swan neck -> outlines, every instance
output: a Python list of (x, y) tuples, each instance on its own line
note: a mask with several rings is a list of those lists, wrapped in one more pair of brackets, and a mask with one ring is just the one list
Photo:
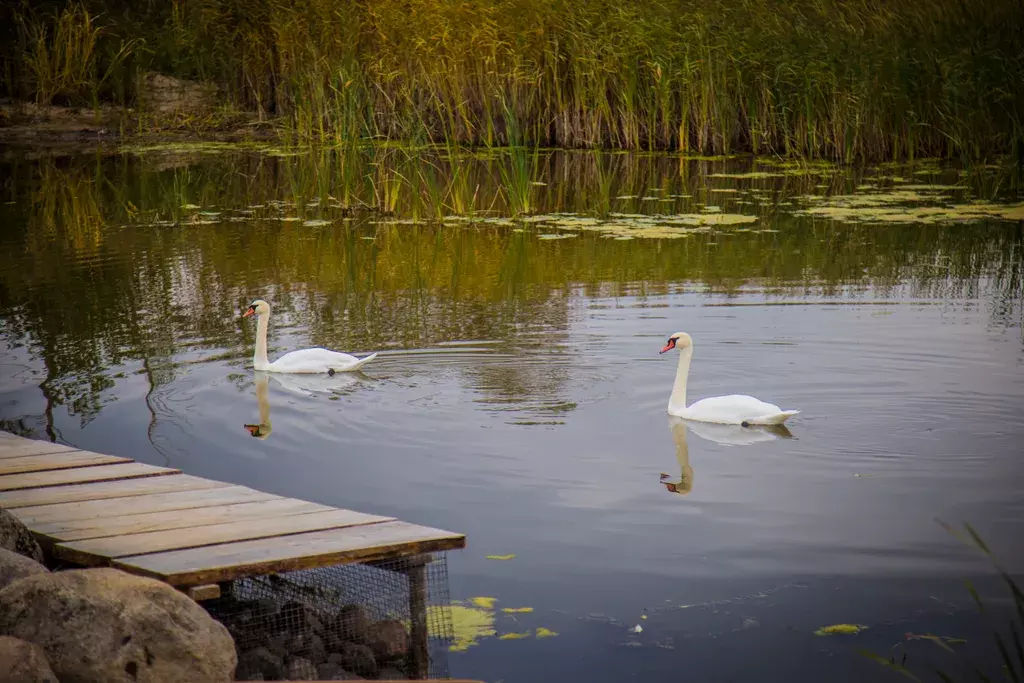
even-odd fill
[(680, 350), (679, 360), (673, 389), (669, 403), (669, 410), (675, 412), (686, 408), (686, 393), (688, 374), (693, 351), (692, 344)]
[(255, 351), (253, 359), (255, 370), (265, 370), (269, 365), (267, 354), (267, 336), (268, 330), (269, 314), (259, 316), (257, 324), (257, 333)]

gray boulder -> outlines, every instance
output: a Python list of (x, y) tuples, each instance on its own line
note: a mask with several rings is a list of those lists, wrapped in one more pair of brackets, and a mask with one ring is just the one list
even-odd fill
[(41, 648), (31, 643), (15, 638), (0, 635), (0, 673), (0, 679), (6, 683), (58, 683), (58, 680), (51, 669)]
[(61, 683), (220, 683), (232, 680), (236, 665), (235, 645), (226, 629), (189, 598), (162, 582), (130, 575), (117, 570), (104, 568), (68, 571), (22, 578), (0, 591), (0, 632), (40, 645)]
[(5, 548), (0, 548), (0, 590), (16, 580), (30, 576), (50, 573), (45, 567), (34, 560)]
[(44, 556), (41, 548), (30, 531), (19, 519), (9, 512), (0, 507), (0, 547), (28, 557), (40, 563), (44, 563)]

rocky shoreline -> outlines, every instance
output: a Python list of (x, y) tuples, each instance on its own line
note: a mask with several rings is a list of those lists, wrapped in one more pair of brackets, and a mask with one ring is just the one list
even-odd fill
[(227, 595), (209, 604), (209, 611), (166, 583), (107, 568), (52, 570), (44, 565), (44, 553), (27, 528), (14, 516), (0, 508), (0, 672), (10, 672), (1, 679), (7, 683), (221, 683), (236, 680), (323, 680), (406, 679), (402, 669), (411, 645), (405, 624), (396, 620), (371, 621), (362, 606), (344, 605), (332, 613), (315, 610), (296, 600), (280, 605), (273, 599), (244, 601)]

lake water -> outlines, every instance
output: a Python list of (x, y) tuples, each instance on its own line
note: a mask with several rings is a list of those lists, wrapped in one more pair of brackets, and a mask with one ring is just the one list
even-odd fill
[[(467, 533), (469, 547), (448, 557), (452, 598), (495, 597), (495, 632), (448, 658), (452, 675), (495, 681), (777, 681), (906, 680), (857, 653), (863, 649), (900, 658), (921, 674), (936, 662), (956, 673), (970, 660), (998, 670), (989, 622), (980, 616), (962, 580), (971, 579), (994, 608), (1007, 605), (986, 559), (952, 538), (935, 520), (971, 523), (1013, 574), (1024, 570), (1024, 232), (1016, 184), (996, 168), (965, 174), (933, 163), (843, 171), (825, 166), (593, 153), (478, 154), (451, 161), (442, 154), (241, 151), (203, 146), (57, 158), (8, 153), (0, 165), (0, 427), (286, 495)], [(670, 334), (683, 329), (695, 339), (688, 398), (743, 392), (800, 412), (783, 432), (674, 422), (665, 412), (678, 356), (658, 353)], [(251, 369), (256, 326), (239, 315), (255, 297), (271, 302), (270, 356), (309, 346), (382, 354), (359, 374), (330, 377), (262, 376)], [(868, 626), (858, 635), (815, 636), (815, 629), (840, 622)], [(967, 639), (954, 655), (911, 633)], [(518, 207), (540, 217), (517, 223), (505, 218)]]

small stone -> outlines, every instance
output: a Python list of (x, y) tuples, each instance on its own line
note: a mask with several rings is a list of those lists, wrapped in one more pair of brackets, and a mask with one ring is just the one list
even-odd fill
[(329, 681), (360, 680), (366, 680), (356, 674), (347, 671), (337, 663), (324, 663), (318, 669), (320, 680)]
[[(370, 621), (363, 607), (353, 604), (342, 606), (336, 615), (330, 630), (340, 641), (344, 641), (363, 644), (367, 643), (367, 633)], [(340, 649), (329, 648), (333, 651), (340, 651)]]
[(239, 657), (236, 675), (237, 680), (261, 680), (254, 677), (258, 675), (263, 679), (276, 680), (280, 678), (284, 671), (283, 659), (264, 647), (259, 647), (242, 653)]
[(0, 548), (0, 591), (9, 584), (20, 579), (38, 574), (45, 574), (50, 573), (44, 566), (33, 559), (5, 548)]
[(5, 683), (59, 683), (49, 664), (42, 649), (36, 645), (26, 641), (6, 636), (0, 636), (0, 672), (6, 672), (0, 675), (0, 679)]
[(369, 645), (377, 659), (385, 661), (403, 657), (409, 652), (409, 636), (403, 624), (396, 620), (384, 620), (372, 624), (368, 630)]
[(372, 649), (369, 646), (352, 643), (344, 643), (342, 647), (340, 664), (347, 670), (368, 678), (376, 678), (378, 673), (378, 665)]
[(314, 662), (321, 662), (325, 660), (327, 653), (320, 637), (311, 633), (302, 633), (290, 637), (286, 645), (287, 651), (291, 654), (305, 657)]
[(301, 657), (296, 657), (290, 661), (286, 668), (286, 680), (316, 680), (318, 676), (318, 671), (316, 666), (308, 659)]

